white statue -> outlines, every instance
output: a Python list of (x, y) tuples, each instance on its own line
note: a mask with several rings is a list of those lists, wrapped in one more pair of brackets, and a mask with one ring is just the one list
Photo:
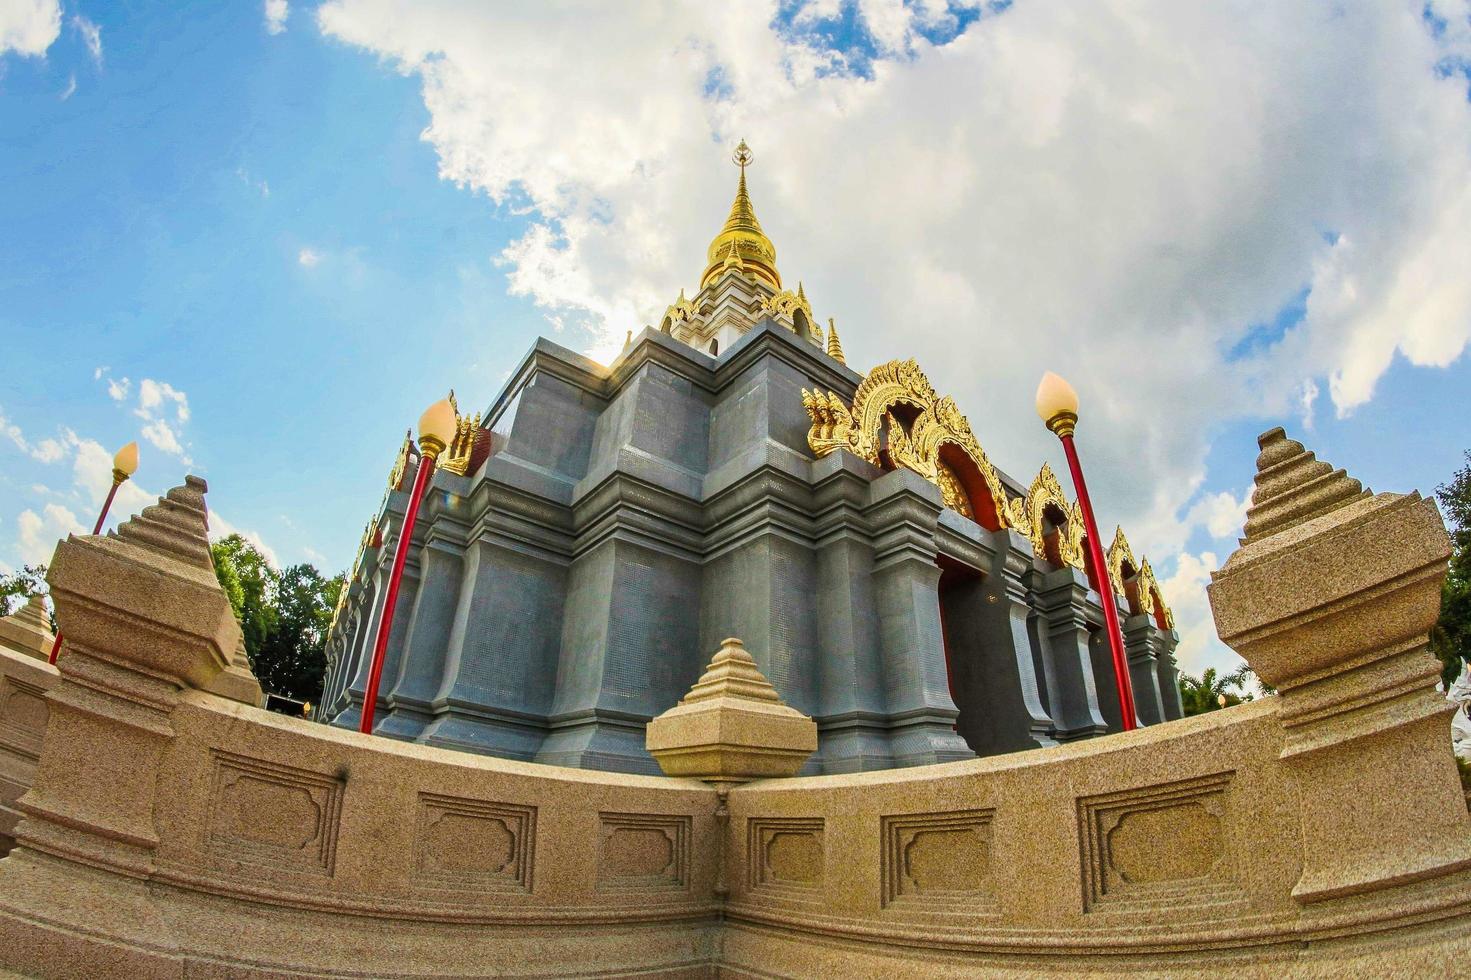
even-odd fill
[(1451, 722), (1453, 751), (1464, 760), (1471, 761), (1471, 716), (1467, 716), (1471, 708), (1471, 668), (1463, 667), (1461, 674), (1447, 692), (1446, 698), (1458, 706)]

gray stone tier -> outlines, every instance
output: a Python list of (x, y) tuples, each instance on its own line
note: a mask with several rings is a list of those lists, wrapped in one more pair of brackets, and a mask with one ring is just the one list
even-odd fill
[[(486, 415), (493, 451), (479, 471), (465, 477), (437, 471), (422, 507), (398, 600), (380, 691), (377, 733), (511, 758), (606, 770), (658, 773), (644, 746), (644, 725), (683, 697), (725, 637), (739, 637), (786, 703), (817, 721), (820, 743), (803, 772), (850, 772), (931, 763), (1042, 746), (1114, 730), (1121, 724), (1097, 597), (1080, 573), (1035, 558), (1025, 534), (987, 530), (943, 506), (938, 489), (908, 469), (884, 472), (845, 452), (814, 459), (800, 390), (820, 386), (850, 399), (862, 376), (768, 319), (714, 358), (648, 328), (607, 368), (540, 338)], [(391, 528), (382, 545), (364, 552), (328, 647), (329, 668), (319, 718), (350, 728), (358, 725), (369, 657), (406, 493), (390, 492), (378, 517)], [(1128, 621), (1128, 654), (1142, 722), (1179, 717), (1173, 692), (1175, 635), (1138, 616)]]

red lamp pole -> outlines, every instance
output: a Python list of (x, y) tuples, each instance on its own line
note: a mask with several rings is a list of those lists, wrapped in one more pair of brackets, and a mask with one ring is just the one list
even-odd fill
[[(385, 596), (385, 602), (376, 638), (365, 692), (359, 731), (366, 734), (372, 734), (377, 699), (388, 641), (393, 621), (397, 597), (404, 567), (421, 500), (435, 466), (435, 459), (448, 443), (435, 435), (425, 431), (425, 420), (441, 406), (449, 408), (448, 402), (441, 402), (429, 410), (421, 421), (421, 455), (406, 512), (399, 531), (391, 574)], [(453, 409), (449, 409), (452, 425), (454, 418)]]
[(1134, 730), (1137, 726), (1137, 717), (1126, 656), (1123, 644), (1114, 593), (1109, 579), (1095, 519), (1072, 434), (1059, 432), (1083, 515), (1088, 547), (1088, 557), (1093, 570), (1095, 586), (1099, 592), (1112, 656), (1124, 730)]
[[(119, 487), (128, 479), (137, 466), (137, 443), (130, 443), (114, 457), (113, 482), (105, 499), (92, 532), (94, 536), (100, 533)], [(48, 664), (55, 665), (63, 643), (63, 634), (58, 630), (48, 657)]]
[(1076, 393), (1064, 379), (1048, 370), (1038, 388), (1036, 398), (1037, 412), (1046, 425), (1062, 442), (1082, 512), (1094, 587), (1099, 591), (1114, 668), (1123, 729), (1134, 730), (1138, 725), (1127, 661), (1117, 611), (1116, 600), (1108, 574), (1096, 522), (1073, 438), (1077, 417), (1078, 400)]

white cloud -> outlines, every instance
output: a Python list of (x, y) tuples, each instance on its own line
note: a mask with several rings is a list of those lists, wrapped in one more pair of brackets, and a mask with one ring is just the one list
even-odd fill
[(70, 534), (86, 534), (90, 530), (84, 527), (73, 512), (58, 504), (50, 503), (44, 506), (41, 515), (30, 509), (23, 510), (17, 517), (18, 549), (23, 564), (34, 564), (49, 563), (58, 541)]
[[(1465, 0), (1431, 4), (1448, 27), (1432, 31), (1419, 5), (1264, 4), (1113, 0), (1074, 6), (1021, 0), (940, 46), (927, 40), (959, 7), (862, 1), (857, 9), (873, 61), (828, 49), (816, 26), (842, 9), (830, 2), (803, 8), (785, 26), (777, 3), (588, 6), (570, 24), (562, 8), (330, 0), (317, 10), (323, 32), (369, 50), (420, 81), (442, 177), (532, 216), (529, 229), (500, 256), (511, 288), (565, 324), (564, 339), (606, 359), (696, 278), (734, 190), (727, 148), (744, 135), (758, 153), (750, 190), (787, 278), (803, 279), (821, 320), (835, 314), (854, 366), (913, 355), (961, 406), (995, 462), (1024, 481), (1058, 451), (1031, 413), (1032, 389), (1045, 367), (1068, 376), (1084, 399), (1079, 437), (1103, 523), (1122, 522), (1135, 548), (1164, 566), (1201, 523), (1213, 532), (1237, 524), (1242, 498), (1201, 494), (1211, 431), (1243, 417), (1271, 424), (1302, 411), (1310, 380), (1321, 377), (1339, 415), (1365, 402), (1395, 356), (1422, 365), (1448, 365), (1471, 340), (1471, 113), (1464, 77), (1437, 68), (1471, 56)], [(1242, 344), (1308, 287), (1304, 320), (1266, 343)], [(1183, 603), (1166, 589), (1186, 635), (1210, 629), (1203, 601)], [(1190, 586), (1208, 554), (1182, 554), (1174, 581)]]
[(265, 26), (268, 33), (273, 35), (282, 33), (286, 28), (286, 23), (289, 13), (289, 7), (288, 0), (264, 0), (264, 14)]
[(42, 57), (59, 35), (61, 26), (61, 8), (58, 0), (7, 0), (0, 4), (0, 57), (11, 51), (23, 56)]
[(33, 442), (27, 439), (20, 427), (7, 419), (4, 415), (0, 412), (0, 433), (24, 453), (37, 461), (49, 464), (57, 461), (64, 457), (66, 451), (62, 444), (51, 438), (42, 439), (38, 442)]
[(1241, 496), (1225, 491), (1206, 495), (1198, 499), (1188, 511), (1184, 522), (1187, 528), (1204, 527), (1213, 539), (1228, 539), (1238, 537), (1242, 531), (1251, 501), (1252, 488), (1248, 487)]
[(75, 74), (73, 72), (69, 77), (67, 86), (58, 97), (60, 101), (66, 101), (74, 94), (77, 89), (77, 83)]
[(1175, 616), (1180, 639), (1175, 655), (1182, 671), (1198, 676), (1207, 667), (1235, 669), (1241, 659), (1218, 639), (1210, 613), (1206, 586), (1210, 580), (1210, 573), (1220, 567), (1217, 555), (1209, 550), (1196, 555), (1188, 552), (1180, 554), (1176, 573), (1159, 584)]
[(253, 530), (239, 528), (212, 509), (209, 513), (209, 537), (213, 542), (233, 534), (238, 534), (257, 549), (272, 568), (277, 569), (281, 567), (278, 556), (259, 533)]
[(1308, 378), (1303, 381), (1299, 399), (1300, 415), (1301, 424), (1306, 431), (1311, 432), (1314, 428), (1314, 407), (1320, 392), (1319, 387), (1314, 379)]
[(120, 379), (108, 379), (107, 387), (109, 396), (114, 400), (120, 402), (126, 400), (129, 394), (131, 386), (130, 378), (124, 377)]
[(322, 259), (322, 254), (308, 247), (302, 247), (298, 254), (298, 263), (304, 267), (311, 268), (319, 264)]
[(173, 455), (179, 456), (185, 466), (192, 465), (192, 461), (188, 456), (183, 446), (167, 420), (163, 419), (154, 419), (143, 426), (141, 432), (145, 439), (160, 450)]
[(161, 407), (166, 407), (164, 402), (172, 402), (177, 421), (186, 422), (190, 417), (187, 395), (168, 383), (145, 378), (139, 384), (139, 407), (134, 413), (145, 419), (153, 419)]
[(99, 26), (84, 16), (77, 14), (70, 19), (73, 27), (81, 36), (93, 61), (100, 68), (103, 60), (102, 45)]

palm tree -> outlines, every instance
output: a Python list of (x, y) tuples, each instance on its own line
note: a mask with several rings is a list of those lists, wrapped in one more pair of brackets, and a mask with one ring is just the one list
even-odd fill
[(1251, 700), (1253, 696), (1245, 690), (1251, 670), (1244, 664), (1239, 670), (1226, 674), (1218, 674), (1215, 668), (1207, 668), (1198, 679), (1182, 672), (1179, 676), (1179, 686), (1184, 716), (1190, 716)]

